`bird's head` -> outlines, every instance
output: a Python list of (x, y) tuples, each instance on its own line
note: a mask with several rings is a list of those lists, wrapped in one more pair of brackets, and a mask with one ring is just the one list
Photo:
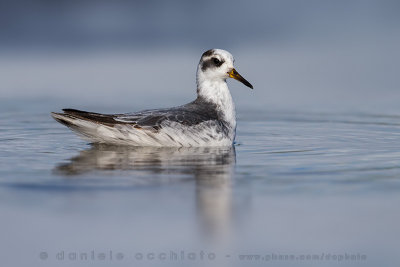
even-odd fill
[(227, 51), (220, 49), (211, 49), (205, 52), (204, 52), (200, 60), (197, 71), (197, 76), (198, 82), (207, 81), (214, 81), (225, 80), (228, 78), (232, 78), (237, 80), (241, 82), (245, 85), (253, 89), (253, 86), (236, 71), (234, 67), (234, 59), (232, 55)]

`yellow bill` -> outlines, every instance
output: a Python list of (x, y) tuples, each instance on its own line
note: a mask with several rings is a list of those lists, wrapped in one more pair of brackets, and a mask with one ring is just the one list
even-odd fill
[(245, 85), (251, 88), (252, 90), (253, 88), (253, 86), (245, 79), (233, 68), (230, 72), (228, 72), (230, 78), (232, 78), (241, 82)]

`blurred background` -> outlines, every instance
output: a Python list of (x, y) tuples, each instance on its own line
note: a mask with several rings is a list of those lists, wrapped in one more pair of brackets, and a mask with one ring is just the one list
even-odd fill
[(395, 0), (379, 1), (313, 1), (272, 0), (236, 1), (78, 1), (0, 1), (0, 98), (30, 102), (48, 100), (49, 108), (61, 108), (65, 105), (77, 108), (95, 108), (99, 111), (122, 112), (151, 107), (177, 105), (195, 98), (195, 74), (198, 61), (202, 53), (209, 48), (221, 48), (230, 51), (235, 57), (237, 70), (255, 85), (255, 91), (250, 91), (233, 80), (229, 82), (238, 110), (258, 108), (262, 107), (290, 111), (301, 110), (347, 112), (380, 112), (399, 113), (398, 102), (400, 95), (398, 74), (400, 58), (400, 2)]
[[(2, 0), (0, 4), (0, 222), (0, 259), (3, 266), (99, 266), (100, 261), (60, 261), (55, 257), (60, 251), (85, 252), (123, 252), (127, 258), (117, 266), (156, 266), (153, 261), (136, 261), (134, 252), (197, 251), (215, 252), (224, 264), (197, 261), (198, 266), (248, 266), (248, 262), (236, 259), (241, 254), (292, 253), (296, 255), (359, 253), (368, 255), (368, 262), (353, 262), (358, 266), (399, 266), (400, 206), (400, 74), (400, 0), (330, 0), (164, 1)], [(254, 91), (233, 80), (228, 81), (236, 105), (238, 121), (236, 146), (225, 149), (167, 149), (102, 147), (92, 146), (52, 119), (49, 112), (72, 108), (104, 113), (118, 113), (181, 105), (196, 98), (195, 74), (200, 55), (211, 47), (229, 50), (236, 58), (236, 70), (254, 85)], [(336, 261), (288, 261), (272, 263), (281, 266), (334, 266)], [(177, 261), (156, 261), (159, 266), (179, 266)], [(260, 261), (251, 266), (266, 266), (266, 261)], [(194, 266), (181, 261), (181, 266)]]

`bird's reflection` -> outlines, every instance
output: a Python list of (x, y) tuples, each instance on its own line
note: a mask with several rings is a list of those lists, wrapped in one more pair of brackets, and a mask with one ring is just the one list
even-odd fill
[[(198, 218), (201, 228), (204, 232), (205, 236), (218, 239), (225, 239), (229, 232), (229, 223), (231, 219), (232, 200), (231, 197), (231, 181), (235, 159), (235, 147), (221, 148), (163, 148), (141, 147), (127, 147), (103, 145), (93, 145), (88, 149), (80, 152), (80, 154), (70, 159), (68, 163), (59, 165), (55, 168), (55, 172), (62, 175), (79, 177), (80, 175), (94, 171), (111, 171), (116, 170), (131, 171), (142, 171), (163, 176), (188, 177), (194, 179), (196, 186), (196, 201)], [(145, 174), (142, 179), (149, 178)], [(178, 178), (173, 181), (179, 181)]]

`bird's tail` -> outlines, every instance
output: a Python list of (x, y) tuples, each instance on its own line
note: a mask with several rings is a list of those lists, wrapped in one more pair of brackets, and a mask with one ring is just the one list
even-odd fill
[(106, 124), (99, 123), (99, 121), (96, 121), (95, 118), (101, 116), (101, 114), (91, 113), (77, 110), (69, 109), (63, 109), (64, 113), (58, 113), (52, 112), (51, 114), (54, 119), (58, 122), (68, 127), (83, 138), (89, 141), (96, 142), (102, 142), (99, 139), (99, 128), (108, 128)]

